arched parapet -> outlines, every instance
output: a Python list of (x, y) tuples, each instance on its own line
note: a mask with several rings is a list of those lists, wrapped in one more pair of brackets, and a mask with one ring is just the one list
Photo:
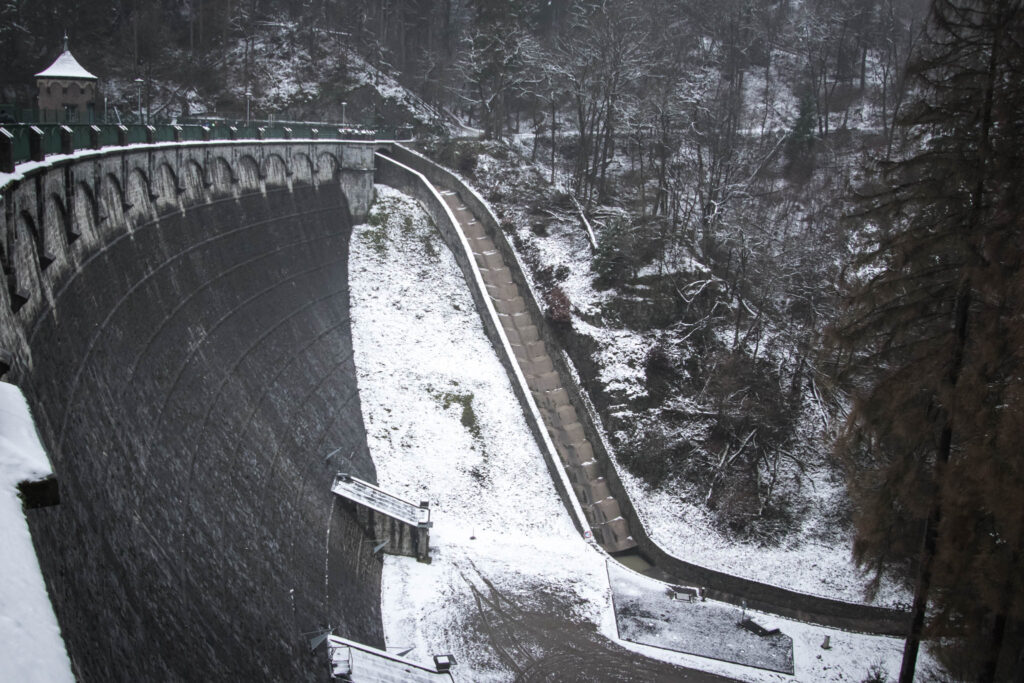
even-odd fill
[(341, 159), (335, 154), (333, 150), (324, 150), (316, 152), (314, 169), (317, 179), (317, 184), (335, 181), (341, 167)]
[(292, 172), (282, 155), (276, 151), (268, 151), (264, 156), (260, 170), (260, 176), (268, 187), (274, 186), (279, 187), (284, 186), (288, 186), (291, 180)]
[(43, 207), (41, 215), (41, 227), (43, 250), (41, 258), (44, 263), (44, 269), (48, 271), (47, 275), (52, 278), (67, 267), (69, 262), (69, 247), (77, 238), (72, 227), (72, 219), (66, 198), (55, 192), (50, 192), (43, 199)]
[(205, 172), (205, 182), (209, 183), (209, 189), (213, 196), (221, 197), (234, 194), (238, 180), (229, 162), (223, 155), (211, 155), (207, 160)]
[(181, 195), (182, 209), (205, 202), (206, 198), (207, 188), (202, 160), (189, 157), (183, 160), (178, 169), (179, 191)]
[(261, 187), (261, 180), (263, 176), (259, 161), (250, 154), (241, 154), (235, 161), (235, 172), (239, 187), (243, 191), (249, 192), (254, 191), (258, 191)]
[(154, 203), (157, 214), (161, 215), (171, 211), (182, 209), (180, 197), (184, 190), (179, 181), (179, 174), (167, 160), (162, 160), (157, 166), (152, 179), (152, 189), (154, 197)]
[(29, 315), (39, 306), (39, 295), (41, 288), (39, 253), (37, 246), (39, 240), (34, 218), (30, 210), (21, 210), (9, 218), (4, 244), (6, 285), (8, 297), (12, 311), (17, 314), (26, 308)]
[[(0, 279), (9, 286), (0, 287), (0, 323), (7, 325), (10, 314), (19, 320), (25, 314), (26, 301), (46, 301), (45, 289), (79, 267), (95, 250), (117, 236), (173, 212), (179, 212), (217, 198), (235, 196), (265, 188), (338, 184), (355, 221), (365, 219), (373, 195), (374, 151), (382, 145), (371, 141), (290, 140), (238, 142), (192, 142), (84, 151), (72, 158), (56, 159), (9, 179), (0, 190), (3, 217), (0, 229)], [(0, 334), (0, 352), (7, 348)]]
[(153, 201), (157, 195), (153, 192), (150, 179), (146, 172), (143, 168), (136, 166), (128, 171), (124, 187), (124, 200), (123, 205), (125, 213), (126, 225), (130, 230), (155, 218), (156, 214)]
[(125, 195), (122, 188), (122, 184), (117, 175), (113, 173), (106, 173), (101, 179), (99, 184), (98, 201), (99, 208), (98, 217), (100, 240), (108, 239), (126, 226), (125, 215)]
[(314, 164), (312, 159), (306, 151), (300, 150), (294, 150), (291, 157), (292, 179), (292, 183), (311, 184), (315, 184)]

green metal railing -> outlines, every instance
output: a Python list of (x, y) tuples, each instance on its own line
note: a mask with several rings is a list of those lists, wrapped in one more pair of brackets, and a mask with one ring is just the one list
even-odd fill
[[(4, 150), (0, 149), (0, 166), (21, 163), (33, 159), (33, 136), (38, 137), (38, 149), (34, 152), (36, 157), (76, 150), (141, 143), (176, 142), (246, 139), (391, 139), (411, 137), (411, 128), (373, 128), (342, 126), (337, 124), (306, 122), (213, 120), (199, 123), (145, 125), (79, 124), (4, 124), (0, 133), (0, 148), (10, 144), (10, 159), (4, 159)], [(65, 141), (69, 137), (70, 147)]]

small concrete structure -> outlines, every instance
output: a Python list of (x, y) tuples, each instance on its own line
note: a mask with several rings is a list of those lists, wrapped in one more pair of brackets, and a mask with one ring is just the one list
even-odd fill
[(455, 659), (449, 655), (434, 656), (434, 669), (415, 662), (351, 640), (332, 635), (327, 637), (327, 644), (331, 665), (331, 673), (332, 679), (357, 683), (414, 683), (424, 681), (430, 683), (437, 681), (453, 681), (452, 675), (449, 670)]
[(97, 77), (82, 67), (68, 49), (68, 40), (65, 34), (64, 43), (64, 50), (48, 68), (36, 74), (38, 93), (38, 109), (42, 120), (69, 123), (93, 123), (95, 119), (95, 105), (97, 98)]
[(389, 493), (370, 483), (341, 472), (336, 478), (332, 487), (333, 492), (354, 508), (357, 519), (364, 529), (384, 551), (392, 554), (416, 557), (419, 561), (429, 562), (429, 531), (431, 527), (429, 503), (425, 500), (418, 505)]

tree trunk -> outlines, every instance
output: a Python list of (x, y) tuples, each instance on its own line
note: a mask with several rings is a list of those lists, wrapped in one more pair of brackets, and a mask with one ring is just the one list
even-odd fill
[[(938, 528), (941, 521), (942, 495), (946, 466), (951, 455), (955, 404), (946, 410), (946, 423), (942, 431), (935, 464), (935, 478), (936, 490), (925, 529), (919, 577), (916, 585), (911, 617), (910, 631), (906, 640), (900, 674), (899, 683), (913, 683), (915, 669), (922, 635), (938, 535)], [(949, 377), (951, 393), (955, 400), (955, 393), (962, 366), (967, 337), (971, 292), (969, 282), (960, 284), (954, 311), (955, 325), (955, 343)]]

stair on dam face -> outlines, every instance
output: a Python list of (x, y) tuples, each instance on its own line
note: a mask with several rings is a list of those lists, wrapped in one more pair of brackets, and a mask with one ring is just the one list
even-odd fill
[(442, 197), (453, 213), (468, 242), (493, 304), (529, 388), (537, 403), (546, 427), (596, 539), (610, 552), (619, 552), (636, 546), (616, 499), (611, 495), (601, 467), (594, 458), (593, 447), (586, 437), (582, 425), (543, 340), (540, 339), (537, 325), (501, 254), (481, 223), (454, 191), (442, 191)]

